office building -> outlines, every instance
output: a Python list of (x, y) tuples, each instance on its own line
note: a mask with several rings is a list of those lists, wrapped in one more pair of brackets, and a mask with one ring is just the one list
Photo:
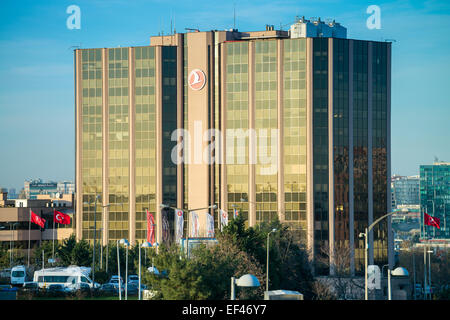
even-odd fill
[(416, 206), (420, 204), (419, 195), (419, 186), (420, 176), (405, 176), (393, 175), (391, 182), (392, 192), (393, 210), (400, 206)]
[[(450, 240), (450, 230), (447, 224), (450, 217), (450, 163), (442, 162), (436, 162), (432, 165), (420, 165), (420, 201), (421, 223), (421, 238), (425, 240), (431, 239), (436, 240)], [(433, 226), (424, 225), (424, 212), (439, 219), (440, 219), (440, 229)]]
[(47, 194), (48, 195), (54, 196), (58, 192), (57, 187), (57, 182), (50, 181), (48, 182), (44, 182), (44, 181), (40, 179), (36, 179), (34, 180), (26, 180), (24, 183), (24, 187), (25, 195), (26, 199), (37, 199), (37, 195)]
[[(3, 191), (0, 195), (0, 245), (6, 248), (10, 248), (12, 242), (15, 249), (27, 249), (30, 243), (30, 249), (39, 244), (44, 240), (56, 240), (61, 241), (69, 237), (75, 232), (75, 224), (73, 219), (74, 213), (73, 204), (74, 194), (60, 195), (56, 198), (50, 197), (50, 195), (37, 195), (37, 199), (8, 199), (8, 193)], [(53, 215), (54, 209), (69, 215), (71, 218), (71, 223), (66, 225), (56, 224), (53, 230)], [(34, 223), (30, 223), (30, 219), (31, 211), (46, 220), (43, 228)]]
[[(173, 210), (160, 210), (160, 204), (189, 209), (204, 208), (214, 204), (231, 214), (237, 208), (249, 227), (278, 218), (295, 232), (297, 240), (310, 249), (317, 273), (326, 274), (333, 271), (318, 262), (324, 250), (333, 253), (341, 246), (351, 246), (350, 271), (361, 274), (364, 267), (364, 239), (359, 237), (364, 228), (391, 209), (390, 172), (390, 101), (391, 43), (346, 39), (346, 29), (337, 23), (300, 19), (287, 32), (268, 25), (264, 31), (242, 32), (235, 30), (179, 33), (171, 35), (151, 37), (149, 46), (123, 48), (75, 49), (76, 111), (76, 197), (77, 237), (93, 241), (93, 224), (104, 228), (103, 242), (126, 238), (133, 244), (144, 241), (146, 234), (146, 209), (156, 215), (157, 240), (164, 241), (162, 222), (168, 220), (170, 229), (169, 242), (173, 237)], [(386, 219), (376, 226), (370, 236), (369, 263), (381, 265), (388, 263), (388, 249), (392, 252), (390, 220)], [(200, 235), (205, 235), (206, 211), (200, 211)], [(211, 210), (218, 227), (218, 212)], [(182, 135), (174, 129), (185, 129)]]

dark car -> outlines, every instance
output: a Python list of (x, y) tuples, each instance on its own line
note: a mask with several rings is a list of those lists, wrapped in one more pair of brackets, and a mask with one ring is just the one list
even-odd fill
[(21, 291), (26, 292), (31, 292), (35, 293), (39, 291), (39, 286), (37, 282), (25, 282), (21, 288), (20, 289)]
[(66, 292), (65, 286), (62, 284), (50, 284), (47, 289), (48, 294), (52, 296), (63, 296)]
[[(101, 286), (99, 289), (100, 292), (106, 295), (118, 295), (119, 293), (118, 284), (117, 286), (111, 283), (107, 283), (102, 285)], [(125, 288), (121, 287), (121, 291), (124, 292), (124, 289)]]
[(128, 283), (127, 290), (127, 295), (138, 295), (138, 287), (139, 287), (137, 283)]

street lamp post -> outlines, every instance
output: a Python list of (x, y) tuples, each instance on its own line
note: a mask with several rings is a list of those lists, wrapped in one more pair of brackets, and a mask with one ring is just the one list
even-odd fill
[(148, 242), (146, 241), (140, 245), (139, 248), (139, 280), (138, 287), (139, 285), (138, 292), (138, 300), (141, 300), (141, 248), (149, 248), (153, 246)]
[(428, 256), (428, 273), (429, 293), (429, 297), (431, 301), (431, 284), (432, 286), (431, 279), (431, 258), (430, 254), (434, 252), (433, 250), (427, 250)]
[(267, 235), (267, 254), (266, 271), (266, 291), (268, 291), (269, 285), (269, 235), (277, 230), (274, 227)]
[[(127, 274), (128, 270), (127, 271), (128, 265), (128, 249), (129, 243), (127, 239), (119, 239), (121, 240), (117, 240), (117, 254), (118, 272), (119, 292), (119, 300), (122, 300), (121, 289), (121, 285), (120, 266), (120, 261), (119, 248), (119, 244), (124, 244), (126, 247), (126, 276), (127, 278)], [(125, 288), (126, 300), (127, 298), (127, 280), (125, 284)]]
[(260, 286), (259, 280), (253, 275), (249, 274), (246, 274), (237, 279), (235, 277), (231, 277), (231, 300), (235, 300), (236, 296), (235, 291), (235, 286), (250, 287), (256, 287)]
[(365, 228), (365, 232), (359, 234), (360, 237), (364, 237), (365, 239), (365, 300), (368, 300), (368, 251), (369, 247), (368, 242), (368, 234), (376, 224), (377, 224), (382, 220), (387, 217), (399, 211), (397, 210), (384, 215), (373, 222), (372, 224)]

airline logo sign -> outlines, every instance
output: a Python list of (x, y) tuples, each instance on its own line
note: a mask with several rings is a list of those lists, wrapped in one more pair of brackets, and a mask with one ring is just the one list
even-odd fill
[(206, 77), (203, 71), (199, 69), (195, 69), (190, 72), (190, 73), (188, 77), (188, 83), (190, 88), (195, 91), (199, 91), (200, 90), (205, 86), (206, 82)]

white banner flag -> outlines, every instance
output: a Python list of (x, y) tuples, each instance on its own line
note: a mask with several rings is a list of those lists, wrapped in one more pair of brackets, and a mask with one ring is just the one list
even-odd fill
[(214, 238), (214, 218), (211, 214), (207, 213), (206, 212), (207, 216), (207, 237), (212, 238)]
[(184, 220), (183, 212), (184, 211), (176, 209), (178, 210), (175, 210), (176, 224), (176, 241), (178, 244), (180, 240), (183, 236)]
[(220, 214), (220, 222), (221, 230), (222, 232), (224, 225), (225, 227), (228, 223), (228, 215), (227, 211), (221, 209), (219, 210)]
[(199, 222), (198, 215), (196, 212), (192, 211), (191, 214), (191, 227), (190, 236), (193, 237), (198, 237), (199, 233)]

